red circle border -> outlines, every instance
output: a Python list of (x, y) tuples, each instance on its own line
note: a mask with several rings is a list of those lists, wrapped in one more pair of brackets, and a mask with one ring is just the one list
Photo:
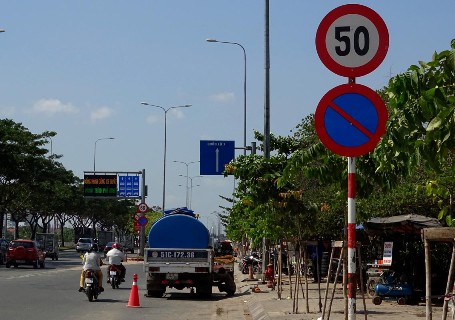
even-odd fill
[[(316, 110), (314, 119), (316, 132), (323, 145), (334, 153), (342, 156), (351, 157), (357, 157), (368, 153), (374, 149), (386, 130), (386, 123), (388, 118), (387, 109), (384, 102), (378, 94), (368, 87), (358, 84), (343, 84), (330, 90), (323, 96), (318, 105)], [(324, 116), (329, 104), (337, 97), (347, 93), (356, 93), (362, 95), (372, 102), (378, 114), (378, 126), (373, 138), (363, 145), (356, 147), (348, 147), (340, 145), (333, 140), (328, 134), (325, 125)]]
[[(327, 68), (336, 74), (347, 77), (359, 77), (368, 74), (377, 68), (382, 62), (387, 54), (389, 43), (389, 35), (387, 27), (382, 18), (373, 10), (365, 6), (357, 4), (347, 4), (336, 8), (329, 12), (322, 20), (317, 30), (316, 37), (316, 49), (320, 59)], [(379, 41), (378, 50), (373, 58), (364, 65), (357, 67), (346, 67), (336, 62), (330, 55), (327, 50), (325, 39), (329, 28), (336, 19), (349, 14), (357, 14), (365, 17), (371, 21), (377, 28), (379, 36)]]

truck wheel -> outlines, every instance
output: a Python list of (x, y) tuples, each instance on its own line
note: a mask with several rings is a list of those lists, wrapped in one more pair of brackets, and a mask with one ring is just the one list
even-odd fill
[(205, 284), (197, 286), (196, 289), (196, 294), (201, 297), (206, 298), (210, 298), (212, 294), (212, 285), (210, 281), (209, 284)]
[(235, 292), (235, 289), (234, 291), (230, 290), (225, 291), (227, 292), (227, 296), (230, 297), (234, 296)]
[(160, 298), (163, 296), (164, 292), (160, 290), (148, 290), (147, 292), (147, 296), (149, 297)]
[(236, 285), (234, 279), (231, 275), (232, 274), (228, 273), (226, 279), (225, 286), (226, 288), (225, 292), (227, 293), (227, 296), (232, 296), (235, 294), (236, 290)]

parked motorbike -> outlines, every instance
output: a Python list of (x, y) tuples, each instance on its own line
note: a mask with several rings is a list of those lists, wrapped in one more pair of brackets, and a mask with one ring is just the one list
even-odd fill
[(109, 269), (108, 267), (109, 273), (109, 281), (111, 285), (112, 289), (118, 289), (121, 282), (121, 272), (120, 268), (116, 265), (109, 265)]
[(99, 289), (99, 283), (98, 279), (94, 270), (90, 269), (89, 269), (85, 271), (85, 278), (84, 287), (85, 293), (89, 301), (91, 302), (95, 299), (96, 300), (101, 292)]
[(261, 260), (258, 258), (252, 255), (248, 256), (245, 256), (242, 260), (242, 270), (241, 270), (243, 274), (248, 274), (249, 272), (249, 267), (252, 266), (253, 268), (253, 273), (259, 273), (261, 270)]

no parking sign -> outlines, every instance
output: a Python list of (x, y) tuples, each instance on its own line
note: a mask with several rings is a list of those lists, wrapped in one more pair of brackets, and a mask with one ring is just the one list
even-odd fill
[(371, 151), (375, 148), (381, 137), (385, 132), (387, 117), (387, 110), (383, 101), (377, 93), (365, 86), (358, 84), (345, 84), (334, 88), (325, 94), (318, 105), (315, 114), (315, 126), (317, 134), (321, 141), (328, 149), (337, 154), (342, 156), (353, 157), (362, 155)]

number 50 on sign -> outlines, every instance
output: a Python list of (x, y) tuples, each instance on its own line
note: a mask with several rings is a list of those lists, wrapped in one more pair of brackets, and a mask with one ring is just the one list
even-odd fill
[(357, 77), (365, 75), (369, 73), (378, 67), (384, 59), (387, 53), (389, 44), (389, 35), (386, 25), (380, 16), (374, 11), (368, 7), (356, 4), (348, 4), (336, 8), (327, 14), (321, 22), (316, 33), (316, 49), (321, 60), (326, 67), (333, 72), (341, 76), (352, 77)]

